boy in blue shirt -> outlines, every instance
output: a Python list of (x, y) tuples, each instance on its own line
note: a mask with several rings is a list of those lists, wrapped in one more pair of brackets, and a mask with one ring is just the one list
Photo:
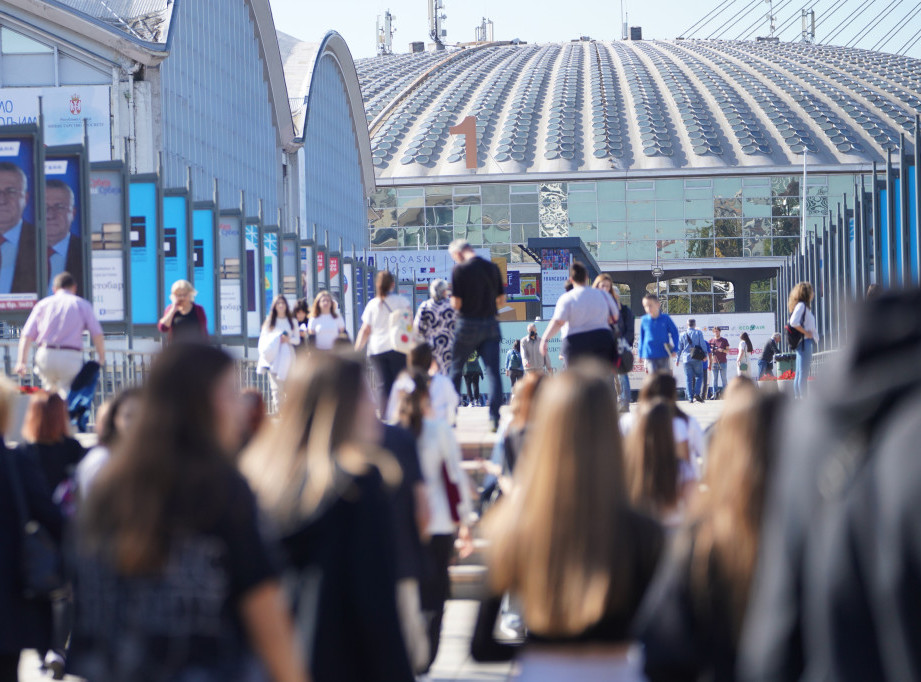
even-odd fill
[(639, 354), (644, 363), (646, 373), (654, 373), (658, 371), (670, 371), (669, 362), (680, 342), (678, 329), (668, 314), (661, 313), (658, 297), (654, 294), (646, 294), (643, 299), (643, 306), (646, 313), (641, 319), (639, 346)]

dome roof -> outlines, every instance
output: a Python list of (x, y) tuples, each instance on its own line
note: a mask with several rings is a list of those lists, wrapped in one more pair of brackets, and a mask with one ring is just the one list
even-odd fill
[[(800, 43), (705, 41), (585, 41), (540, 45), (488, 44), (455, 51), (381, 56), (356, 62), (371, 135), (373, 162), (379, 178), (413, 178), (499, 174), (642, 171), (737, 168), (773, 168), (800, 165), (806, 151), (810, 165), (860, 165), (885, 159), (887, 149), (898, 149), (900, 134), (912, 132), (916, 115), (921, 114), (921, 60), (865, 50)], [(478, 169), (466, 169), (463, 136), (448, 133), (468, 115), (477, 118)]]

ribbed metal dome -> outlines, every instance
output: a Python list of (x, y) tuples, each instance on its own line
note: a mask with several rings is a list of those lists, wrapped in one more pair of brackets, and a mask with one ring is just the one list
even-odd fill
[(852, 165), (884, 160), (887, 149), (898, 148), (900, 134), (913, 132), (915, 116), (921, 113), (921, 60), (865, 50), (799, 43), (686, 41), (586, 41), (540, 45), (490, 44), (456, 51), (382, 56), (356, 62), (371, 135), (372, 152), (377, 175), (382, 178), (467, 176), (463, 136), (452, 136), (448, 130), (468, 116), (476, 117), (479, 175), (492, 174), (551, 173), (751, 167), (776, 168), (800, 164), (806, 151), (810, 165)]

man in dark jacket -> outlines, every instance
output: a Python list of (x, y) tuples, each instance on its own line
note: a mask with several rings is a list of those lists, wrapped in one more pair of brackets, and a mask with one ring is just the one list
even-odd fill
[(758, 362), (759, 372), (758, 377), (759, 381), (764, 375), (774, 376), (773, 368), (774, 364), (774, 356), (781, 351), (779, 349), (779, 344), (781, 337), (780, 333), (776, 333), (768, 341), (763, 348), (761, 356)]
[(856, 331), (823, 377), (815, 398), (789, 407), (782, 430), (782, 444), (765, 511), (759, 559), (740, 650), (739, 671), (741, 680), (908, 680), (921, 678), (921, 612), (918, 608), (921, 567), (921, 533), (917, 498), (921, 483), (921, 463), (917, 446), (921, 436), (921, 291), (883, 295), (857, 311), (852, 328)]

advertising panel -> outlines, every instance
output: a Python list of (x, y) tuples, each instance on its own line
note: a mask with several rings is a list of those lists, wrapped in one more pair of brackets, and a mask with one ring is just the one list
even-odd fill
[(214, 225), (214, 214), (212, 208), (196, 208), (193, 212), (193, 283), (198, 293), (195, 302), (203, 307), (207, 318), (209, 334), (213, 334), (215, 330), (216, 296), (213, 275), (215, 271), (215, 249), (213, 229)]
[(258, 265), (259, 243), (259, 226), (254, 224), (246, 224), (245, 229), (245, 242), (247, 302), (247, 329), (249, 338), (258, 338), (262, 319), (262, 309), (261, 290), (257, 285), (260, 275), (260, 269)]
[(61, 87), (45, 87), (3, 88), (0, 98), (0, 125), (38, 123), (39, 111), (39, 97), (41, 97), (44, 117), (44, 140), (46, 145), (55, 146), (84, 143), (84, 119), (86, 119), (89, 139), (89, 157), (91, 161), (111, 161), (110, 87), (105, 85), (85, 86), (68, 85)]
[(123, 176), (121, 170), (91, 170), (90, 178), (92, 286), (93, 292), (92, 300), (97, 318), (103, 322), (125, 322), (125, 283), (123, 247), (125, 234)]
[(158, 274), (157, 251), (157, 185), (152, 181), (130, 182), (129, 195), (130, 209), (129, 236), (131, 251), (131, 279), (132, 323), (137, 324), (156, 324), (159, 318), (156, 283)]
[[(444, 250), (421, 251), (417, 250), (405, 251), (380, 251), (375, 253), (371, 264), (375, 265), (378, 270), (385, 269), (394, 273), (398, 281), (413, 281), (426, 287), (432, 280), (440, 278), (451, 282), (451, 275), (455, 264), (448, 251)], [(488, 248), (476, 248), (475, 253), (488, 261), (492, 259)]]
[(83, 243), (85, 211), (81, 204), (84, 195), (82, 189), (82, 160), (79, 154), (64, 156), (47, 156), (45, 162), (45, 197), (47, 249), (48, 292), (52, 291), (51, 283), (56, 276), (65, 271), (74, 276), (78, 284), (78, 295), (84, 296), (85, 288)]
[(316, 256), (317, 286), (317, 291), (328, 289), (328, 281), (327, 274), (328, 274), (326, 266), (327, 254), (326, 250), (321, 247), (317, 249)]
[(298, 269), (298, 256), (296, 240), (292, 237), (282, 237), (282, 250), (283, 280), (281, 288), (281, 292), (288, 300), (289, 306), (293, 306), (293, 302), (297, 299), (300, 288), (300, 282), (301, 278)]
[(314, 286), (314, 272), (315, 268), (314, 261), (314, 247), (311, 245), (302, 245), (300, 257), (301, 286), (302, 296), (311, 304), (316, 294)]
[(169, 300), (170, 292), (173, 282), (187, 279), (189, 258), (188, 249), (187, 196), (164, 196), (163, 201), (163, 226), (164, 274), (165, 300)]
[(222, 335), (233, 336), (242, 334), (242, 260), (240, 236), (242, 220), (239, 216), (220, 216), (218, 225), (221, 327)]
[[(279, 264), (278, 234), (274, 232), (265, 232), (263, 236), (264, 242), (264, 288), (263, 309), (268, 312), (271, 308), (272, 302), (279, 288), (278, 278)], [(261, 319), (257, 328), (262, 324)]]
[(355, 270), (353, 263), (349, 262), (344, 262), (342, 272), (342, 293), (341, 298), (343, 303), (342, 310), (348, 333), (351, 338), (354, 338), (356, 332), (355, 321), (355, 300), (353, 283), (355, 282), (354, 276)]
[(37, 300), (38, 284), (36, 274), (37, 256), (36, 249), (36, 228), (35, 183), (37, 179), (35, 156), (35, 141), (32, 136), (0, 137), (0, 234), (4, 239), (0, 252), (0, 311), (30, 310)]

